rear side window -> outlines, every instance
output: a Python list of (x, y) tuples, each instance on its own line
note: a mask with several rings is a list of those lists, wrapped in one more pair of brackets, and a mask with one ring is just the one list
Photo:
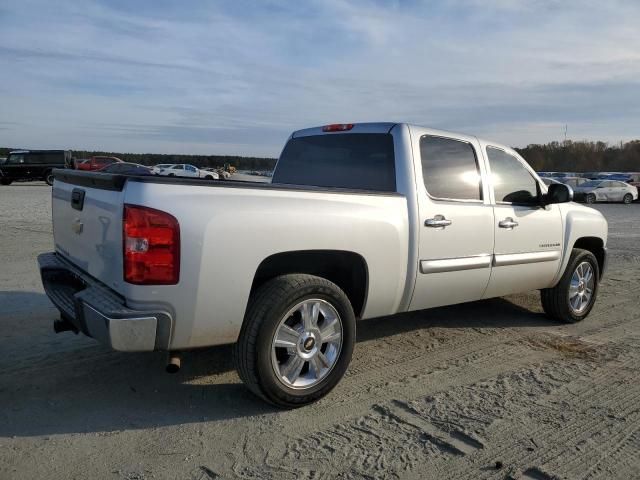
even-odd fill
[(31, 152), (26, 154), (25, 163), (32, 164), (64, 164), (64, 154), (61, 152)]
[(481, 179), (475, 152), (471, 144), (454, 139), (425, 135), (420, 138), (420, 148), (423, 178), (428, 194), (436, 199), (447, 199), (471, 201), (477, 201), (482, 200), (482, 190)]
[(538, 186), (537, 182), (527, 169), (513, 156), (500, 149), (492, 147), (487, 147), (486, 151), (489, 159), (496, 202), (503, 203), (526, 204), (535, 204), (539, 203), (538, 196)]
[(394, 147), (392, 135), (386, 134), (349, 133), (347, 134), (331, 134), (301, 137), (289, 140), (280, 157), (273, 178), (273, 183), (357, 189), (391, 192), (396, 192)]

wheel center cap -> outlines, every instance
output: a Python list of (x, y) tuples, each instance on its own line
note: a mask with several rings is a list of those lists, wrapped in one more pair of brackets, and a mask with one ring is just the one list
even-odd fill
[(303, 342), (303, 346), (306, 351), (309, 351), (313, 349), (315, 345), (315, 341), (313, 337), (309, 337)]

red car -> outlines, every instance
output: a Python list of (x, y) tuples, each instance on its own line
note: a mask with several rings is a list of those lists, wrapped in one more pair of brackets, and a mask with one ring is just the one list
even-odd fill
[(93, 171), (102, 169), (105, 167), (114, 163), (122, 163), (123, 161), (117, 157), (103, 156), (94, 156), (87, 160), (76, 163), (76, 169), (79, 170)]

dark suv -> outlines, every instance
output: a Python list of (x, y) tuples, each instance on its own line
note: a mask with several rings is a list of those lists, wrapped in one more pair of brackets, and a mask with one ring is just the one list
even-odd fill
[(18, 150), (16, 151), (11, 151), (5, 162), (0, 165), (0, 185), (8, 185), (17, 180), (44, 180), (47, 184), (52, 185), (53, 181), (52, 169), (57, 168), (68, 168), (73, 166), (71, 151), (57, 150)]

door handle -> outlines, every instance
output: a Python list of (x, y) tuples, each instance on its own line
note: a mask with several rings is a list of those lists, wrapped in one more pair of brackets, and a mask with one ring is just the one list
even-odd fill
[(435, 215), (434, 218), (427, 219), (425, 222), (425, 226), (428, 227), (442, 229), (452, 224), (452, 221), (447, 219), (442, 215)]
[(499, 227), (511, 230), (519, 225), (519, 223), (511, 218), (512, 217), (507, 217), (507, 218), (499, 222)]

